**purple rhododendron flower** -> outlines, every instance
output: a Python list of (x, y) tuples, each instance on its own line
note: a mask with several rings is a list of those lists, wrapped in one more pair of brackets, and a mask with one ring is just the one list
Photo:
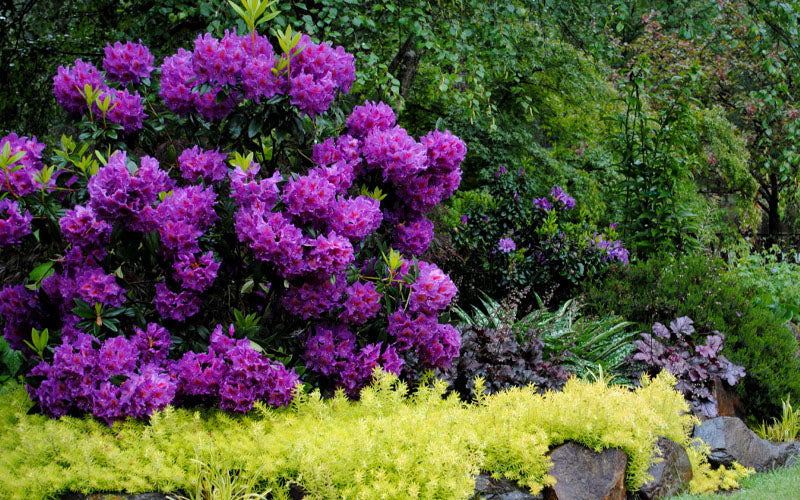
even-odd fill
[[(41, 154), (46, 145), (37, 141), (35, 137), (29, 138), (25, 136), (20, 137), (12, 133), (0, 139), (0, 150), (8, 147), (11, 158), (22, 152), (21, 158), (10, 164), (0, 179), (0, 192), (7, 191), (18, 196), (22, 196), (31, 194), (42, 188), (41, 184), (35, 179), (44, 165), (41, 160)], [(47, 185), (44, 190), (51, 191), (52, 185)]]
[(66, 210), (65, 214), (59, 221), (62, 233), (66, 241), (78, 247), (104, 247), (108, 242), (111, 234), (112, 226), (105, 221), (98, 218), (92, 208), (77, 205), (72, 209)]
[(411, 292), (409, 300), (409, 310), (413, 312), (432, 313), (437, 313), (444, 310), (456, 294), (457, 290), (451, 279), (440, 269), (435, 264), (419, 261), (419, 275), (416, 281), (411, 287)]
[(24, 237), (31, 233), (31, 223), (33, 219), (29, 211), (26, 210), (23, 215), (20, 211), (18, 201), (11, 201), (7, 200), (0, 200), (0, 246), (5, 247), (19, 245)]
[(408, 255), (417, 256), (422, 254), (427, 251), (434, 237), (434, 227), (433, 222), (422, 216), (411, 221), (403, 223), (399, 223), (395, 228), (394, 241), (394, 247), (402, 253)]
[(192, 65), (192, 53), (180, 48), (176, 54), (165, 58), (161, 68), (161, 89), (159, 93), (168, 108), (185, 117), (192, 109), (193, 102), (192, 89), (196, 83), (192, 80), (197, 78)]
[(346, 125), (353, 136), (357, 138), (364, 137), (372, 130), (387, 130), (393, 128), (396, 122), (395, 114), (392, 108), (388, 105), (382, 102), (376, 103), (368, 100), (364, 105), (356, 106), (351, 113), (347, 120)]
[(355, 336), (342, 325), (332, 326), (319, 325), (307, 339), (305, 357), (307, 367), (324, 375), (334, 378), (339, 386), (343, 387), (346, 393), (352, 397), (357, 397), (360, 391), (371, 379), (373, 369), (380, 365), (379, 360), (384, 359), (384, 369), (398, 374), (402, 366), (402, 362), (394, 349), (390, 347), (381, 355), (381, 343), (367, 345), (359, 350), (356, 345)]
[(546, 212), (551, 212), (549, 211), (553, 208), (551, 204), (546, 198), (542, 197), (543, 198), (538, 198), (533, 200), (533, 203), (537, 208)]
[(181, 284), (183, 288), (199, 292), (203, 292), (211, 286), (216, 278), (220, 263), (214, 260), (213, 253), (210, 251), (199, 256), (192, 254), (179, 254), (173, 266), (175, 272), (174, 276)]
[(138, 84), (143, 79), (148, 79), (154, 68), (154, 58), (147, 47), (142, 44), (140, 39), (138, 44), (128, 41), (124, 44), (117, 42), (112, 46), (108, 43), (105, 48), (105, 57), (103, 60), (103, 68), (110, 79), (125, 84), (132, 82)]
[(554, 201), (561, 204), (566, 210), (572, 210), (575, 205), (575, 200), (570, 196), (560, 187), (556, 186), (551, 188), (551, 196)]
[(498, 248), (501, 252), (506, 253), (510, 253), (516, 250), (516, 245), (513, 239), (509, 237), (507, 237), (499, 240), (498, 244)]
[(219, 152), (219, 148), (213, 151), (206, 151), (195, 145), (193, 148), (184, 150), (178, 158), (182, 178), (188, 181), (193, 182), (201, 179), (208, 184), (223, 180), (226, 176), (228, 170), (224, 162), (227, 158), (227, 154)]
[(155, 292), (154, 304), (158, 313), (164, 318), (179, 321), (184, 321), (185, 319), (194, 315), (200, 310), (201, 301), (194, 291), (183, 291), (176, 293), (168, 289), (165, 283), (161, 282), (156, 284), (155, 288)]
[(352, 241), (361, 241), (378, 229), (382, 221), (383, 217), (378, 200), (365, 196), (338, 200), (334, 203), (329, 222), (334, 231), (348, 238)]
[(363, 283), (357, 282), (352, 285), (348, 286), (345, 291), (347, 297), (344, 302), (344, 310), (339, 318), (343, 321), (358, 325), (363, 324), (368, 320), (376, 317), (381, 308), (381, 296), (376, 290), (376, 285), (372, 282)]
[(103, 88), (105, 86), (102, 73), (90, 63), (84, 63), (81, 59), (77, 59), (72, 66), (59, 66), (57, 73), (54, 77), (54, 94), (58, 103), (70, 114), (79, 116), (88, 110), (85, 97), (81, 94), (88, 83), (93, 89)]

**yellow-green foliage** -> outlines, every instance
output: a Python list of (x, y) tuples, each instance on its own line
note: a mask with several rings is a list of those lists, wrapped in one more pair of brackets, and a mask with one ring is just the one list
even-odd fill
[(793, 409), (789, 396), (786, 400), (782, 400), (782, 413), (780, 419), (773, 419), (773, 423), (768, 425), (764, 421), (753, 430), (763, 439), (780, 442), (790, 442), (795, 441), (800, 433), (800, 409)]
[(637, 391), (573, 378), (562, 392), (538, 395), (533, 388), (513, 389), (466, 405), (453, 396), (444, 398), (445, 384), (438, 381), (411, 394), (394, 376), (381, 374), (356, 403), (340, 395), (326, 401), (316, 393), (300, 395), (289, 409), (271, 410), (261, 406), (246, 416), (232, 416), (216, 411), (194, 412), (172, 408), (154, 416), (149, 424), (132, 421), (117, 424), (110, 429), (90, 419), (63, 418), (58, 421), (27, 413), (30, 403), (19, 385), (7, 386), (0, 403), (0, 498), (41, 499), (68, 491), (190, 492), (204, 471), (197, 463), (213, 464), (214, 470), (257, 486), (256, 491), (270, 490), (275, 498), (286, 498), (289, 483), (301, 484), (312, 498), (430, 498), (467, 499), (473, 493), (475, 475), (480, 469), (518, 482), (537, 492), (554, 480), (546, 474), (550, 464), (545, 453), (550, 447), (571, 439), (597, 450), (614, 447), (623, 449), (629, 457), (627, 487), (633, 491), (645, 482), (658, 435), (680, 442), (690, 453), (698, 484), (693, 483), (693, 491), (713, 490), (737, 480), (741, 473), (712, 473), (702, 452), (692, 447), (688, 436), (693, 420), (681, 395), (673, 389), (675, 379), (667, 373), (645, 380)]

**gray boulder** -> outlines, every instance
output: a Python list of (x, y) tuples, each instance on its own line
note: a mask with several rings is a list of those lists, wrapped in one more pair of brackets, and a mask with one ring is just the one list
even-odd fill
[(626, 499), (625, 482), (627, 456), (623, 451), (616, 449), (608, 449), (598, 453), (579, 444), (569, 442), (554, 449), (549, 453), (553, 465), (548, 473), (556, 479), (556, 485), (544, 489), (544, 500), (622, 500)]
[(662, 437), (657, 440), (658, 455), (663, 461), (651, 465), (647, 472), (654, 478), (645, 484), (637, 493), (636, 498), (644, 500), (655, 500), (670, 497), (682, 491), (687, 487), (693, 476), (691, 465), (688, 455), (682, 446), (671, 440)]
[(533, 495), (525, 488), (519, 486), (513, 481), (502, 479), (493, 479), (490, 474), (481, 473), (476, 478), (475, 493), (473, 497), (474, 500), (542, 500), (542, 495)]
[(694, 429), (694, 436), (703, 440), (710, 448), (709, 462), (713, 465), (722, 465), (729, 466), (735, 461), (747, 467), (751, 467), (758, 471), (768, 470), (793, 464), (800, 453), (800, 443), (772, 443), (760, 438), (739, 419), (734, 417), (718, 417), (705, 421)]

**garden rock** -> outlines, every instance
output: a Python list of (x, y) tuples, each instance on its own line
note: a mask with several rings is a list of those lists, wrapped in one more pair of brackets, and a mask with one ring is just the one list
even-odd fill
[(657, 447), (662, 461), (651, 465), (647, 472), (654, 478), (649, 481), (638, 491), (637, 498), (644, 500), (653, 500), (666, 498), (675, 495), (684, 489), (692, 479), (693, 474), (688, 455), (682, 446), (671, 440), (662, 437), (657, 440)]
[(598, 453), (578, 444), (570, 442), (551, 450), (550, 457), (553, 464), (548, 473), (556, 479), (555, 485), (544, 490), (544, 500), (622, 500), (626, 499), (625, 482), (625, 476), (627, 461), (627, 456), (623, 451), (616, 449), (608, 449)]
[(735, 461), (747, 467), (753, 467), (757, 472), (793, 464), (795, 460), (794, 456), (800, 453), (800, 443), (772, 443), (760, 438), (739, 419), (734, 417), (718, 417), (704, 422), (699, 426), (695, 428), (694, 437), (700, 438), (710, 447), (709, 462), (713, 465), (722, 465), (729, 466)]
[(713, 395), (717, 402), (717, 417), (736, 417), (743, 420), (746, 418), (746, 412), (743, 404), (739, 396), (731, 386), (718, 377), (715, 377), (712, 391)]
[(525, 488), (518, 486), (514, 481), (503, 479), (493, 479), (490, 474), (481, 473), (476, 478), (475, 493), (472, 500), (543, 500), (542, 495), (533, 495)]

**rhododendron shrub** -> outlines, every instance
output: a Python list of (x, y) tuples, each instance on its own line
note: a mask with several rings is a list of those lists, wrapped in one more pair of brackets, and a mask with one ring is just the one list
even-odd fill
[[(542, 300), (556, 302), (568, 298), (577, 285), (585, 280), (602, 275), (616, 266), (628, 266), (628, 251), (617, 237), (615, 223), (601, 230), (582, 222), (577, 202), (561, 185), (542, 189), (530, 173), (501, 166), (497, 171), (483, 173), (484, 188), (480, 190), (461, 193), (454, 202), (447, 220), (453, 235), (454, 250), (458, 256), (449, 269), (465, 289), (464, 297), (477, 297), (483, 292), (498, 300), (515, 290), (529, 286)], [(533, 303), (533, 293), (526, 304)]]
[[(263, 117), (286, 112), (300, 120), (303, 138), (328, 135), (323, 116), (339, 94), (348, 92), (355, 78), (354, 58), (344, 50), (289, 31), (277, 35), (284, 53), (275, 53), (269, 38), (254, 31), (243, 36), (228, 30), (220, 39), (208, 33), (197, 36), (192, 51), (181, 49), (157, 67), (150, 50), (140, 42), (109, 43), (101, 68), (80, 60), (59, 69), (54, 81), (54, 96), (69, 114), (82, 115), (82, 138), (96, 141), (81, 145), (64, 136), (49, 168), (42, 163), (43, 143), (13, 134), (0, 140), (6, 199), (0, 200), (0, 240), (5, 258), (28, 261), (30, 274), (0, 289), (0, 309), (6, 342), (28, 355), (29, 393), (41, 411), (51, 416), (90, 413), (110, 424), (126, 417), (144, 418), (168, 404), (207, 404), (238, 412), (249, 411), (257, 400), (276, 405), (288, 404), (298, 383), (309, 383), (327, 389), (341, 388), (355, 398), (377, 367), (400, 375), (406, 362), (425, 368), (447, 367), (459, 351), (460, 334), (438, 320), (457, 292), (452, 280), (433, 263), (420, 260), (434, 237), (428, 212), (456, 191), (466, 145), (449, 132), (436, 130), (416, 139), (398, 124), (390, 106), (372, 101), (355, 107), (331, 136), (308, 144), (300, 140), (294, 158), (265, 147), (248, 152), (241, 145), (263, 145), (286, 132), (239, 140), (225, 133), (234, 117), (246, 113)], [(138, 138), (157, 133), (137, 101), (137, 84), (160, 123), (174, 121), (167, 144), (176, 151), (171, 159)], [(49, 330), (49, 345), (43, 348), (30, 342), (32, 328)], [(186, 124), (198, 124), (227, 138), (213, 143)]]

